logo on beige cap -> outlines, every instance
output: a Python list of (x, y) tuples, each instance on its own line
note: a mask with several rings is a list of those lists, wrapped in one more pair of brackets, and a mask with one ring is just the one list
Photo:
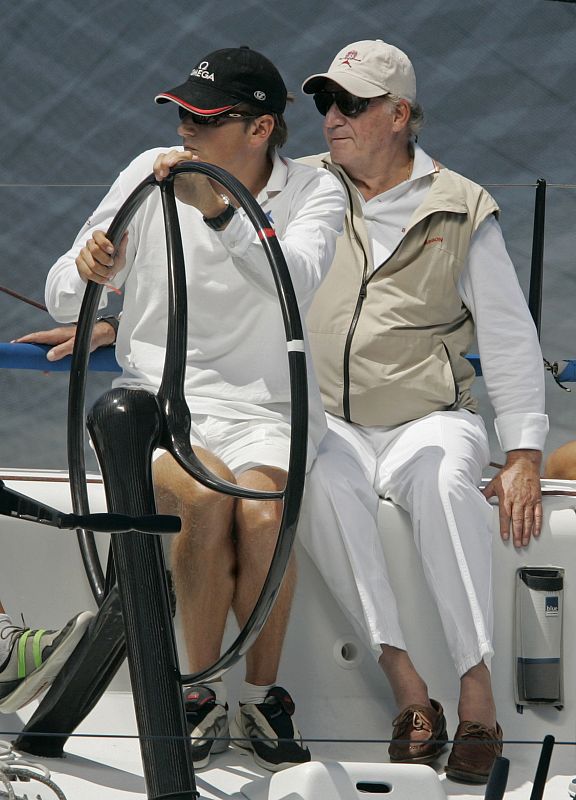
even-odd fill
[(355, 61), (361, 64), (362, 59), (358, 58), (358, 50), (348, 50), (340, 59), (340, 66), (347, 65), (350, 69), (352, 66), (351, 61)]

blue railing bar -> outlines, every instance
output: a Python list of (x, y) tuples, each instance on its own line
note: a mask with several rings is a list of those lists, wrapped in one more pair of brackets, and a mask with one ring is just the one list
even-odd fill
[[(28, 369), (46, 372), (52, 371), (65, 372), (69, 371), (71, 362), (70, 356), (56, 362), (50, 362), (46, 360), (45, 353), (51, 348), (45, 345), (10, 343), (0, 343), (0, 369)], [(89, 367), (91, 371), (119, 373), (121, 370), (115, 358), (115, 351), (113, 346), (100, 348), (90, 355)], [(576, 359), (557, 361), (562, 371), (558, 371), (557, 378), (562, 382), (576, 382)], [(477, 376), (481, 376), (482, 372), (479, 354), (470, 354), (466, 357), (474, 367)]]
[[(47, 345), (16, 343), (0, 343), (0, 368), (9, 369), (28, 369), (46, 372), (70, 372), (71, 356), (67, 356), (59, 361), (51, 362), (46, 359), (46, 352), (51, 348)], [(99, 348), (90, 355), (89, 365), (92, 371), (119, 373), (121, 370), (116, 360), (114, 346)]]
[(479, 355), (475, 354), (467, 354), (467, 358), (474, 368), (477, 377), (482, 375), (482, 370)]
[(557, 374), (557, 378), (561, 383), (570, 382), (576, 382), (576, 358), (571, 360), (566, 360), (557, 362), (561, 368), (561, 372), (560, 369)]

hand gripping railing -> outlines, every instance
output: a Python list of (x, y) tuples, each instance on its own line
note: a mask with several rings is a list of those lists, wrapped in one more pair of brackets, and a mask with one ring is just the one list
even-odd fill
[[(156, 186), (160, 187), (166, 231), (169, 299), (166, 357), (159, 394), (123, 388), (111, 389), (94, 406), (87, 422), (101, 467), (110, 513), (141, 518), (155, 513), (151, 466), (153, 448), (161, 447), (170, 452), (183, 469), (207, 487), (237, 497), (283, 500), (283, 511), (274, 555), (255, 608), (234, 642), (215, 664), (195, 675), (180, 676), (171, 620), (169, 596), (160, 537), (138, 532), (111, 535), (112, 555), (106, 585), (91, 531), (78, 532), (89, 579), (98, 602), (101, 639), (106, 637), (106, 619), (110, 617), (110, 596), (116, 589), (119, 594), (146, 781), (149, 797), (178, 799), (196, 796), (180, 684), (214, 678), (234, 664), (260, 633), (278, 593), (294, 540), (305, 476), (308, 410), (306, 361), (298, 306), (283, 253), (266, 216), (244, 186), (224, 170), (205, 163), (187, 162), (173, 169), (167, 179), (158, 184), (152, 175), (143, 181), (126, 200), (106, 234), (116, 248), (135, 213)], [(292, 417), (289, 466), (285, 490), (277, 492), (258, 492), (220, 479), (198, 460), (189, 442), (190, 416), (184, 393), (188, 317), (184, 258), (173, 184), (179, 174), (198, 172), (218, 182), (239, 202), (256, 230), (270, 264), (281, 307), (287, 343)], [(90, 339), (103, 287), (89, 282), (82, 304), (71, 367), (69, 402), (68, 454), (74, 514), (90, 515), (85, 478), (83, 410)], [(21, 748), (39, 753), (39, 746), (24, 735), (19, 741)], [(56, 700), (52, 702), (51, 730), (58, 727)], [(81, 702), (83, 710), (90, 710), (97, 698), (92, 694)], [(107, 668), (117, 670), (119, 655), (118, 651)], [(99, 691), (104, 689), (108, 679), (97, 679)], [(54, 695), (62, 703), (67, 687)], [(33, 724), (41, 706), (30, 722), (37, 733), (43, 727)], [(84, 663), (93, 660), (84, 653)], [(45, 701), (57, 687), (58, 679)]]

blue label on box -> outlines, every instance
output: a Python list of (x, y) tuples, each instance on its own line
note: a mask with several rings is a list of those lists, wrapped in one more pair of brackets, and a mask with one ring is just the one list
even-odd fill
[(553, 596), (546, 596), (545, 603), (545, 616), (559, 616), (559, 598), (557, 594)]

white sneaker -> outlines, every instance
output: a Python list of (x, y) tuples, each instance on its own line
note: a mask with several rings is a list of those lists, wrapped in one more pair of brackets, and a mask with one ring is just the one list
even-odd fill
[(293, 722), (294, 702), (286, 690), (278, 686), (272, 686), (262, 703), (254, 704), (250, 703), (241, 705), (230, 726), (230, 734), (234, 746), (252, 751), (255, 762), (261, 767), (274, 772), (312, 760), (310, 752), (302, 740), (300, 732)]

